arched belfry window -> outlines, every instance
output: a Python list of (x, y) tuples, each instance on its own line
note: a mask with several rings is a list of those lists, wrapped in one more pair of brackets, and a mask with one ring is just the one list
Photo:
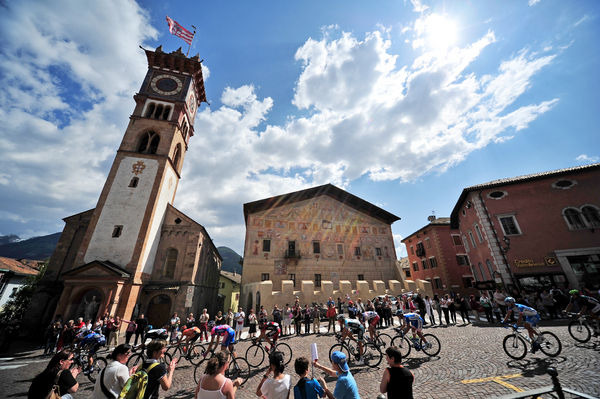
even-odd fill
[(152, 154), (156, 154), (160, 140), (160, 136), (154, 132), (150, 131), (142, 134), (138, 145), (137, 152), (142, 153)]
[(170, 115), (171, 107), (169, 106), (165, 106), (164, 109), (162, 116), (163, 121), (164, 120), (168, 120)]
[(156, 108), (154, 103), (150, 103), (147, 108), (146, 112), (145, 117), (149, 118), (152, 117), (153, 113), (155, 112), (155, 108)]
[(174, 278), (175, 269), (177, 261), (178, 253), (177, 249), (173, 248), (169, 248), (167, 251), (166, 256), (165, 263), (163, 271), (164, 276), (168, 278)]
[(181, 145), (179, 144), (178, 143), (174, 151), (173, 158), (173, 162), (175, 169), (178, 169), (181, 156)]

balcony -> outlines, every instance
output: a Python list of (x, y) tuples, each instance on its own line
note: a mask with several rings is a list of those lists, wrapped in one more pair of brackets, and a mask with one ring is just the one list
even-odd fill
[(293, 250), (286, 250), (284, 254), (284, 258), (289, 259), (299, 259), (301, 258), (300, 253), (299, 251)]

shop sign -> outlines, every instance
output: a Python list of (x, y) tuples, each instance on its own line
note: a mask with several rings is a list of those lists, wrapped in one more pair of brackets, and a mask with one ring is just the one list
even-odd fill
[(515, 267), (527, 267), (544, 266), (547, 264), (543, 262), (535, 262), (531, 259), (518, 259), (514, 260)]

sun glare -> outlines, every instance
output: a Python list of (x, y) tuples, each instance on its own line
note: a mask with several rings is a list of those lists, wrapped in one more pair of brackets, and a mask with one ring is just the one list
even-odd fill
[(445, 51), (456, 44), (458, 32), (456, 23), (451, 19), (446, 16), (437, 14), (430, 14), (422, 20), (417, 29), (418, 32), (422, 38), (424, 46), (435, 51)]

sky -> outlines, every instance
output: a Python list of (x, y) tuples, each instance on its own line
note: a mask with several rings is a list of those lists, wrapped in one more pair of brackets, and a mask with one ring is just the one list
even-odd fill
[(104, 0), (100, 2), (7, 0), (0, 4), (0, 151), (0, 235), (15, 234), (25, 238), (63, 231), (63, 218), (95, 206), (134, 106), (133, 95), (139, 90), (148, 66), (141, 46), (152, 49), (161, 45), (167, 53), (188, 45), (169, 33), (165, 17), (169, 16), (187, 28), (198, 27), (189, 55), (201, 55), (208, 103), (200, 106), (174, 205), (206, 228), (217, 246), (228, 246), (243, 255), (245, 231), (242, 204), (327, 183), (333, 184), (402, 218), (391, 226), (399, 258), (407, 253), (400, 240), (427, 224), (428, 215), (449, 216), (463, 188), (497, 179), (600, 162), (600, 2), (594, 0), (432, 1), (421, 0), (369, 1), (342, 0), (268, 1), (130, 1)]

